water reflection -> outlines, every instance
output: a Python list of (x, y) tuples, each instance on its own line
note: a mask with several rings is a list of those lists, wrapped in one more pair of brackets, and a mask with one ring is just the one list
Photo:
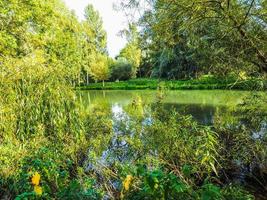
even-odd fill
[[(167, 91), (163, 101), (165, 109), (174, 109), (185, 115), (192, 115), (195, 120), (202, 124), (210, 125), (214, 123), (214, 118), (219, 115), (222, 115), (229, 111), (234, 109), (236, 105), (242, 102), (242, 99), (250, 94), (250, 92), (242, 91), (207, 90), (197, 91), (199, 90), (189, 91)], [(82, 102), (85, 106), (89, 106), (95, 104), (100, 104), (103, 102), (109, 103), (108, 104), (113, 113), (113, 116), (117, 118), (121, 115), (124, 109), (127, 105), (131, 104), (134, 98), (139, 97), (142, 101), (143, 104), (149, 104), (156, 101), (157, 97), (157, 91), (146, 90), (140, 91), (117, 91), (111, 90), (109, 91), (81, 91), (79, 94)]]
[[(98, 156), (88, 160), (87, 170), (93, 170), (101, 177), (101, 169), (112, 168), (117, 162), (130, 165), (143, 157), (148, 156), (156, 158), (160, 149), (150, 149), (150, 145), (142, 152), (134, 145), (132, 145), (132, 141), (145, 141), (142, 130), (143, 127), (152, 123), (151, 111), (152, 107), (148, 106), (157, 100), (157, 91), (83, 91), (79, 93), (80, 99), (85, 106), (89, 108), (92, 106), (105, 104), (111, 113), (112, 126), (113, 130), (112, 136), (108, 144)], [(238, 91), (168, 91), (163, 99), (163, 104), (164, 110), (175, 110), (184, 115), (190, 115), (199, 123), (205, 125), (214, 125), (213, 128), (217, 125), (221, 126), (225, 125), (230, 128), (232, 123), (234, 126), (242, 124), (235, 115), (234, 113), (237, 104), (241, 103), (243, 98), (251, 94), (250, 92)], [(235, 170), (231, 170), (228, 174), (232, 182), (245, 184), (247, 178), (251, 171), (250, 165), (245, 165), (238, 158), (232, 163), (237, 166)], [(267, 124), (264, 122), (259, 130), (252, 132), (252, 136), (254, 140), (262, 140), (266, 133)], [(116, 180), (111, 184), (116, 185)], [(139, 124), (132, 124), (137, 121)], [(139, 116), (141, 120), (138, 121)], [(263, 168), (266, 166), (259, 166)]]
[[(150, 109), (144, 109), (144, 105), (150, 104), (156, 101), (157, 91), (82, 91), (80, 94), (80, 99), (85, 106), (86, 107), (105, 104), (110, 109), (112, 118), (112, 123), (114, 135), (112, 137), (107, 149), (103, 151), (101, 156), (97, 159), (97, 163), (93, 164), (89, 162), (88, 170), (92, 170), (100, 167), (101, 166), (111, 166), (115, 161), (124, 162), (130, 162), (138, 157), (138, 151), (132, 150), (127, 141), (127, 137), (130, 138), (134, 137), (134, 128), (132, 124), (131, 117), (138, 117), (138, 114), (143, 116), (146, 113), (146, 117), (142, 118), (141, 126), (145, 124), (147, 125), (151, 123), (152, 119), (150, 115)], [(168, 91), (163, 99), (163, 105), (166, 110), (175, 110), (184, 115), (191, 115), (198, 122), (205, 125), (212, 125), (219, 115), (224, 117), (233, 110), (238, 103), (242, 102), (242, 98), (249, 94), (248, 92), (232, 91)]]

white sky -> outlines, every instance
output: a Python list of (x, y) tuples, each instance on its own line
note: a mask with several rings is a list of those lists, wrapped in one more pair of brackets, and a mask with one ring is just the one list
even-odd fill
[(127, 23), (126, 23), (124, 14), (122, 12), (118, 12), (114, 10), (113, 9), (113, 3), (117, 1), (115, 0), (63, 0), (70, 9), (75, 11), (76, 15), (78, 16), (80, 20), (85, 18), (84, 17), (84, 9), (88, 4), (92, 4), (96, 10), (98, 10), (103, 20), (104, 26), (104, 28), (107, 32), (107, 38), (108, 42), (107, 43), (109, 54), (112, 58), (119, 54), (120, 50), (124, 47), (126, 43), (126, 39), (119, 36), (118, 37), (118, 32), (123, 29), (127, 27)]

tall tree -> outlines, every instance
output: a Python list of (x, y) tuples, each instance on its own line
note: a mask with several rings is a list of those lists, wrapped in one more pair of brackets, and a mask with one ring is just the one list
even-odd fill
[(129, 24), (129, 28), (121, 32), (122, 35), (126, 36), (126, 38), (128, 42), (124, 48), (120, 51), (119, 57), (125, 58), (133, 67), (132, 77), (136, 77), (136, 74), (139, 68), (141, 61), (141, 50), (139, 46), (139, 41), (140, 41), (138, 32), (137, 27), (135, 24)]
[(98, 51), (105, 54), (107, 53), (107, 36), (106, 32), (103, 27), (103, 21), (99, 13), (99, 12), (94, 9), (93, 5), (89, 4), (85, 9), (85, 17), (87, 25), (91, 28), (93, 34), (94, 42), (96, 46)]
[(83, 39), (81, 33), (81, 26), (76, 17), (73, 13), (69, 11), (61, 1), (57, 0), (50, 0), (46, 3), (40, 0), (35, 0), (23, 1), (16, 0), (12, 1), (2, 1), (0, 5), (0, 19), (1, 23), (0, 34), (0, 60), (1, 66), (4, 66), (7, 60), (26, 57), (29, 55), (34, 55), (37, 50), (43, 52), (46, 64), (58, 68), (62, 68), (62, 75), (64, 75), (67, 80), (72, 81), (78, 78), (82, 65), (82, 58), (83, 54), (81, 44)]

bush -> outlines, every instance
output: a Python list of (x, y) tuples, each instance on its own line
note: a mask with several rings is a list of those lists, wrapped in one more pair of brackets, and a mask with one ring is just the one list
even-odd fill
[[(125, 179), (122, 184), (123, 187), (122, 192), (122, 196), (124, 199), (135, 200), (149, 199), (158, 200), (163, 199), (174, 200), (187, 200), (191, 199), (198, 200), (202, 199), (213, 200), (225, 199), (226, 200), (251, 200), (254, 198), (239, 186), (227, 185), (222, 188), (206, 180), (202, 185), (198, 186), (193, 185), (186, 181), (179, 178), (172, 172), (167, 172), (160, 169), (150, 170), (145, 166), (138, 166), (132, 175), (127, 175)], [(186, 176), (186, 172), (181, 172), (182, 176)]]
[(129, 80), (134, 74), (134, 68), (127, 60), (123, 59), (119, 59), (115, 61), (115, 62), (111, 67), (111, 78), (109, 78), (113, 81), (120, 80), (124, 81), (125, 80)]

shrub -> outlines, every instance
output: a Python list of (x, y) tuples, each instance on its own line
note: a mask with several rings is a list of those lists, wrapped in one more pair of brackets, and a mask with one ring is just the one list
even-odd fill
[[(149, 199), (158, 200), (162, 199), (175, 200), (187, 200), (191, 199), (198, 200), (203, 199), (216, 200), (222, 199), (229, 200), (253, 200), (253, 196), (248, 193), (238, 186), (228, 185), (222, 188), (215, 184), (205, 181), (202, 185), (198, 186), (191, 185), (190, 183), (183, 180), (178, 177), (171, 172), (167, 172), (160, 169), (149, 170), (146, 166), (139, 166), (133, 174), (134, 175), (127, 175), (123, 183), (121, 196), (125, 199), (134, 200)], [(131, 179), (127, 178), (131, 176)]]
[(111, 67), (111, 79), (112, 81), (121, 80), (129, 80), (134, 74), (134, 69), (132, 65), (126, 60), (121, 58), (117, 60), (116, 60), (114, 64)]

